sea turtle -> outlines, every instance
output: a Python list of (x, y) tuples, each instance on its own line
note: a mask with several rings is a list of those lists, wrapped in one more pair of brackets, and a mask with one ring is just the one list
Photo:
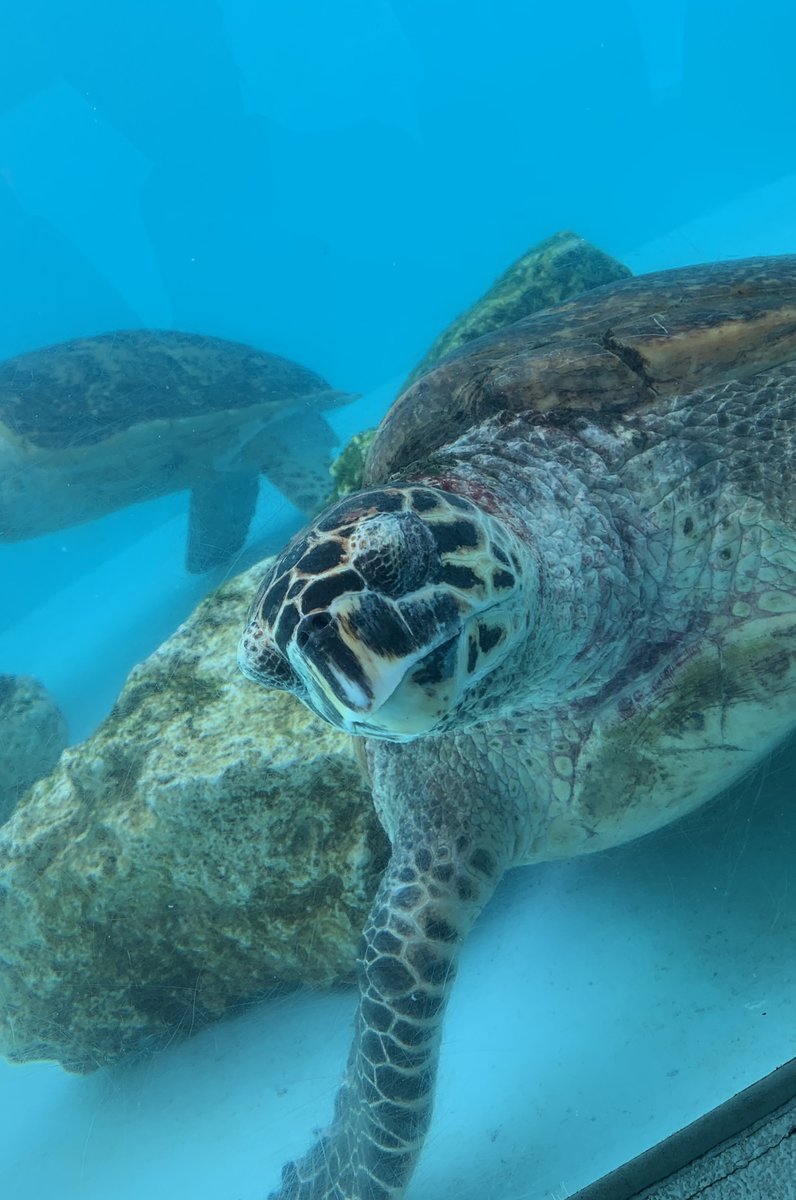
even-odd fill
[(191, 490), (190, 528), (187, 565), (191, 572), (203, 572), (228, 561), (244, 542), (256, 501), (261, 472), (309, 517), (328, 496), (330, 451), (337, 438), (319, 412), (348, 399), (315, 373), (284, 358), (224, 339), (169, 330), (125, 330), (65, 342), (15, 357), (0, 364), (0, 541), (16, 541), (86, 521), (133, 503), (183, 489)]
[(414, 384), (386, 415), (369, 454), (366, 488), (339, 501), (293, 539), (271, 566), (255, 598), (239, 652), (244, 672), (266, 685), (290, 690), (330, 723), (361, 737), (377, 809), (393, 850), (362, 938), (358, 968), (361, 995), (351, 1055), (330, 1128), (305, 1158), (284, 1168), (279, 1200), (384, 1200), (402, 1196), (429, 1125), (442, 1019), (461, 941), (507, 867), (608, 848), (653, 830), (706, 802), (758, 762), (793, 727), (796, 708), (796, 264), (796, 255), (690, 267), (608, 285), (472, 343)]

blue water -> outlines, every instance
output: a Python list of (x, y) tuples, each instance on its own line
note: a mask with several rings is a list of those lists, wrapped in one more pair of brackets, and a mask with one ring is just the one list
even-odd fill
[[(791, 0), (637, 0), (537, 5), (524, 0), (306, 0), (290, 5), (264, 0), (26, 0), (0, 14), (0, 358), (79, 335), (138, 325), (187, 329), (243, 340), (297, 360), (364, 398), (331, 418), (342, 438), (380, 417), (400, 380), (444, 325), (529, 246), (558, 229), (572, 228), (639, 271), (722, 257), (796, 251), (796, 75), (792, 64), (796, 17)], [(789, 871), (783, 763), (740, 791), (721, 827), (706, 820), (664, 842), (511, 880), (468, 953), (446, 1035), (437, 1121), (412, 1195), (559, 1200), (793, 1055), (792, 940), (796, 921)], [(77, 1081), (49, 1065), (0, 1068), (0, 1194), (14, 1200), (125, 1200), (132, 1197), (254, 1200), (277, 1182), (279, 1163), (325, 1120), (345, 1053), (350, 996), (302, 999), (209, 1032), (143, 1066)], [(196, 579), (182, 569), (188, 499), (177, 494), (25, 543), (0, 546), (0, 672), (32, 672), (45, 682), (66, 711), (74, 741), (85, 737), (106, 714), (131, 666), (157, 646), (224, 572)], [(299, 513), (265, 483), (243, 562), (282, 542), (300, 522)]]

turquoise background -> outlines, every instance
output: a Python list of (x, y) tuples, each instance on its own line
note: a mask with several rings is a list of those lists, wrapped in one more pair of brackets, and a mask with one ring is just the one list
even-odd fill
[[(379, 418), (404, 375), (445, 325), (535, 241), (569, 227), (640, 271), (747, 254), (796, 251), (796, 9), (791, 0), (606, 0), (601, 3), (475, 0), (21, 0), (0, 12), (0, 358), (78, 335), (137, 325), (175, 327), (244, 340), (302, 362), (363, 399), (332, 417), (342, 439)], [(709, 815), (616, 854), (512, 876), (468, 948), (446, 1032), (437, 1122), (410, 1200), (560, 1200), (794, 1054), (791, 766), (779, 759), (762, 782), (737, 790), (718, 825)], [(328, 1114), (347, 1048), (351, 996), (307, 997), (220, 1027), (133, 1068), (77, 1080), (50, 1065), (0, 1066), (0, 1195), (11, 1200), (260, 1199), (276, 1182), (287, 1144), (299, 1151)], [(188, 500), (178, 494), (26, 543), (0, 546), (0, 671), (37, 674), (64, 706), (74, 741), (86, 736), (109, 709), (132, 665), (154, 649), (224, 573), (189, 579), (182, 566)], [(299, 513), (265, 484), (250, 542), (237, 567), (281, 543), (300, 523)]]
[(784, 0), (743, 3), (714, 0), (533, 4), (525, 0), (298, 0), (290, 5), (252, 0), (74, 0), (29, 0), (3, 13), (0, 46), (0, 272), (4, 281), (0, 353), (11, 354), (46, 342), (132, 323), (167, 324), (251, 340), (310, 364), (346, 387), (371, 388), (418, 356), (441, 325), (527, 246), (554, 229), (570, 226), (618, 254), (749, 188), (769, 182), (793, 168), (795, 9)]

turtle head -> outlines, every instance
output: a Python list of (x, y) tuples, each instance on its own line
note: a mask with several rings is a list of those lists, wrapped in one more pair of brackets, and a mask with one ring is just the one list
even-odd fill
[(239, 662), (245, 674), (264, 685), (290, 690), (330, 723), (350, 733), (402, 741), (476, 721), (490, 705), (488, 679), (509, 656), (514, 642), (525, 633), (528, 606), (518, 540), (502, 523), (465, 498), (434, 487), (406, 484), (367, 490), (345, 497), (298, 535), (274, 561), (255, 598), (239, 650)]

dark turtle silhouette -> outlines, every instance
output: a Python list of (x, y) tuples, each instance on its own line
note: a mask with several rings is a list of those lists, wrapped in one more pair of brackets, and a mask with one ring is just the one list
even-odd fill
[(244, 542), (256, 501), (260, 474), (264, 474), (307, 515), (315, 512), (328, 495), (331, 449), (337, 438), (319, 412), (349, 399), (312, 371), (285, 359), (233, 341), (176, 331), (128, 330), (64, 342), (0, 363), (0, 541), (16, 541), (85, 521), (132, 503), (174, 491), (191, 489), (188, 569), (197, 573), (227, 562)]
[(364, 490), (342, 498), (295, 538), (267, 570), (239, 649), (242, 669), (255, 680), (292, 691), (329, 723), (363, 737), (375, 803), (393, 851), (364, 932), (358, 966), (361, 993), (354, 1042), (331, 1126), (305, 1158), (286, 1167), (278, 1200), (383, 1200), (402, 1196), (429, 1126), (442, 1019), (460, 944), (505, 869), (515, 865), (600, 850), (656, 829), (710, 799), (761, 760), (795, 725), (796, 710), (796, 256), (692, 267), (612, 284), (473, 342), (417, 381), (390, 409), (370, 450)]

